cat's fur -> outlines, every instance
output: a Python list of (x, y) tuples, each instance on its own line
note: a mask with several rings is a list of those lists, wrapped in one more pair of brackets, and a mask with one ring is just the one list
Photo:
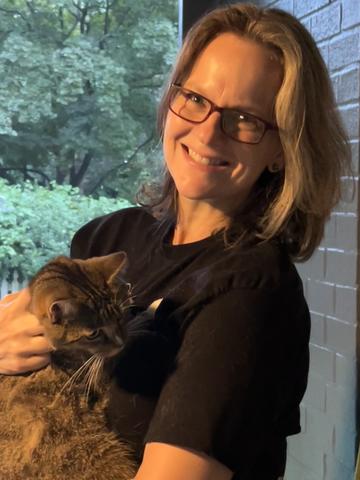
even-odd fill
[[(18, 376), (0, 376), (0, 479), (13, 480), (128, 480), (134, 477), (137, 467), (131, 447), (112, 434), (106, 424), (104, 412), (108, 399), (107, 379), (111, 371), (111, 363), (116, 355), (121, 354), (127, 333), (123, 323), (124, 311), (130, 302), (128, 285), (119, 278), (126, 260), (124, 253), (86, 260), (72, 260), (66, 257), (59, 257), (46, 265), (30, 282), (31, 302), (30, 311), (38, 317), (45, 328), (47, 337), (55, 348), (50, 365), (40, 371)], [(89, 367), (78, 370), (87, 361)]]

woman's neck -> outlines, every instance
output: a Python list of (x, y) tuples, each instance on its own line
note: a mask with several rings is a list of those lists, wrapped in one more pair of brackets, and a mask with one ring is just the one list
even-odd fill
[(190, 243), (202, 240), (210, 236), (215, 232), (229, 225), (230, 218), (222, 211), (206, 203), (201, 203), (188, 201), (179, 203), (179, 210), (172, 240), (172, 244), (175, 245)]

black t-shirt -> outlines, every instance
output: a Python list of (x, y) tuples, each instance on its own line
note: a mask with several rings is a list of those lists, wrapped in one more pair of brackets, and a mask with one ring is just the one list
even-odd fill
[[(161, 349), (141, 338), (132, 347), (134, 354), (129, 353), (119, 365), (119, 371), (127, 371), (113, 383), (108, 414), (110, 425), (121, 437), (137, 446), (140, 457), (144, 443), (154, 441), (190, 448), (216, 458), (236, 473), (233, 479), (252, 480), (272, 480), (283, 472), (286, 447), (285, 436), (300, 432), (299, 405), (306, 387), (309, 359), (308, 348), (310, 321), (301, 281), (284, 248), (276, 241), (260, 243), (251, 247), (224, 248), (222, 233), (191, 244), (170, 245), (171, 227), (156, 220), (144, 208), (130, 208), (95, 219), (80, 229), (73, 239), (71, 254), (75, 259), (103, 255), (122, 250), (129, 256), (126, 278), (132, 285), (135, 305), (144, 309), (158, 298), (164, 299), (157, 311), (156, 324), (163, 334), (180, 340), (175, 363), (165, 379), (155, 373), (160, 364), (152, 361)], [(150, 388), (160, 379), (159, 388)]]

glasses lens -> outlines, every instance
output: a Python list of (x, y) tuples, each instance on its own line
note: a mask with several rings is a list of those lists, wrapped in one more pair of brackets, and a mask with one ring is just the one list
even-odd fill
[(224, 133), (238, 141), (246, 143), (259, 143), (265, 131), (265, 124), (257, 119), (244, 113), (231, 110), (224, 110), (222, 116), (222, 126)]
[[(241, 142), (255, 144), (260, 142), (264, 134), (266, 127), (262, 121), (248, 114), (238, 111), (230, 109), (221, 109), (222, 125), (222, 131), (235, 140)], [(169, 102), (169, 107), (171, 111), (183, 119), (195, 122), (201, 122), (205, 120), (212, 108), (212, 104), (207, 99), (196, 93), (173, 84)]]
[(170, 98), (170, 109), (177, 115), (184, 119), (192, 121), (199, 122), (203, 121), (206, 117), (211, 107), (210, 103), (200, 95), (182, 88), (173, 85), (172, 90), (172, 94)]

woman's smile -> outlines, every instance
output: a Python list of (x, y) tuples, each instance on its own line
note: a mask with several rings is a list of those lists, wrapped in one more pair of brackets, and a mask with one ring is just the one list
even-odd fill
[(201, 167), (202, 171), (222, 171), (230, 166), (229, 162), (216, 156), (212, 155), (203, 155), (199, 153), (191, 148), (186, 146), (187, 145), (182, 145), (183, 149), (184, 149), (185, 155), (186, 160), (193, 164), (194, 162), (197, 167)]
[(185, 91), (182, 108), (183, 113), (190, 115), (197, 109), (202, 108), (207, 100), (220, 108), (213, 111), (202, 121), (191, 121), (183, 118), (172, 110), (168, 111), (164, 132), (164, 155), (167, 167), (175, 183), (180, 204), (186, 199), (202, 203), (210, 203), (217, 209), (228, 212), (242, 203), (263, 171), (278, 158), (281, 146), (277, 132), (267, 132), (259, 144), (251, 144), (238, 141), (223, 132), (223, 109), (229, 110), (254, 112), (268, 122), (272, 121), (275, 98), (282, 80), (282, 69), (270, 50), (264, 46), (230, 33), (225, 33), (215, 38), (201, 53), (189, 75), (182, 85)]

